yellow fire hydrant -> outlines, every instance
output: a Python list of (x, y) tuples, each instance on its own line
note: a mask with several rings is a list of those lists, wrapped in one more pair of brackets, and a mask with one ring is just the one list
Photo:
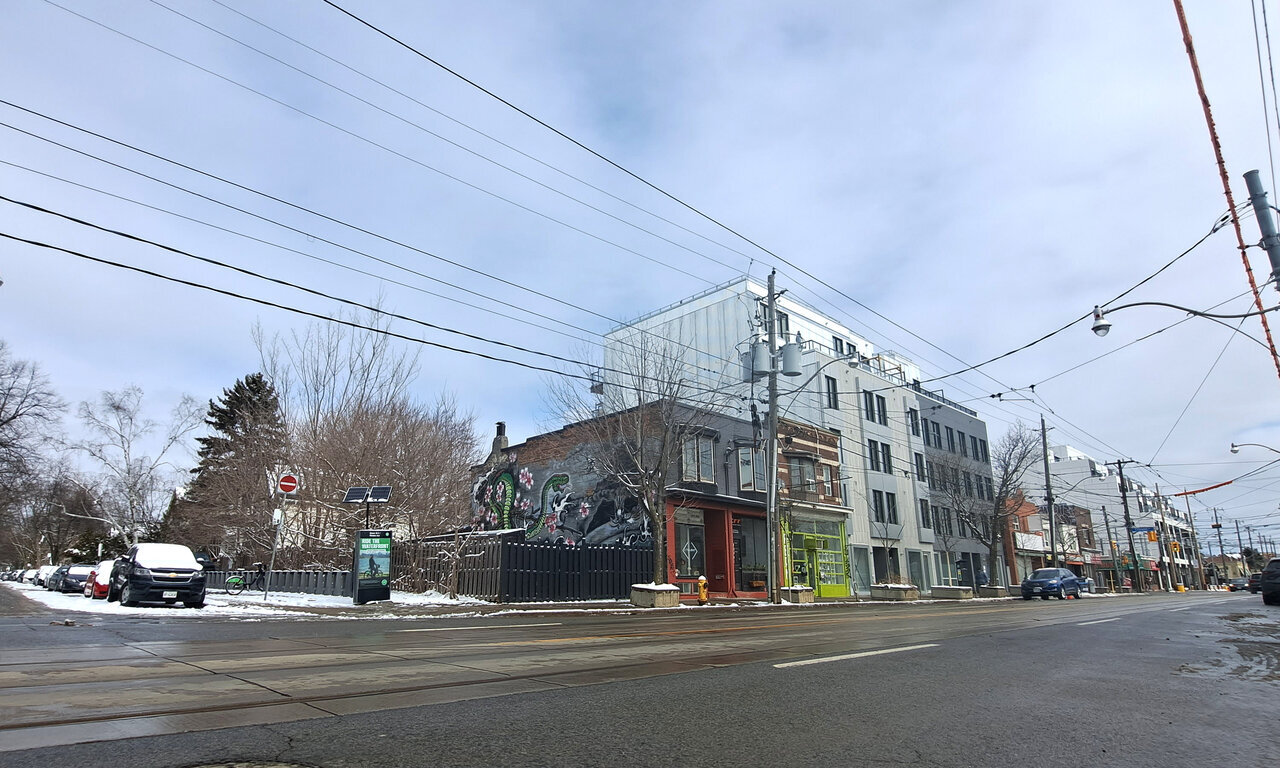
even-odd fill
[(708, 604), (709, 600), (708, 584), (705, 576), (700, 576), (698, 582), (698, 605), (704, 605)]

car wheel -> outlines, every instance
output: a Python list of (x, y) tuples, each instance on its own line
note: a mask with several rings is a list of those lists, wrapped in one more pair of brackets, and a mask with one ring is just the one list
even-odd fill
[(125, 584), (121, 590), (119, 598), (122, 605), (128, 607), (132, 607), (137, 605), (137, 601), (133, 599), (133, 595), (129, 585)]
[(1274, 596), (1263, 594), (1263, 600), (1264, 604), (1269, 605), (1275, 605), (1280, 604), (1280, 596)]
[(1024, 595), (1023, 598), (1025, 600), (1030, 600), (1034, 599), (1034, 596), (1030, 595)]
[(1051, 595), (1045, 594), (1041, 594), (1041, 599), (1046, 601), (1049, 600), (1050, 596)]
[(119, 600), (119, 595), (118, 590), (115, 589), (114, 586), (109, 586), (106, 598), (108, 602), (113, 602)]
[(1056, 596), (1060, 600), (1066, 600), (1067, 596), (1065, 589), (1065, 587), (1060, 587)]

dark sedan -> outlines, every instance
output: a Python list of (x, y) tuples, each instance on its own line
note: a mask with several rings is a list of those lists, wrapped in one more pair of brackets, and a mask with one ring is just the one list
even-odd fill
[(1053, 596), (1065, 600), (1069, 595), (1078, 599), (1082, 591), (1082, 582), (1075, 574), (1065, 568), (1042, 568), (1036, 570), (1021, 582), (1021, 593), (1023, 598), (1028, 600), (1038, 597), (1046, 600)]
[(1241, 591), (1248, 589), (1248, 579), (1244, 577), (1237, 577), (1229, 580), (1226, 585), (1230, 592)]
[(1250, 574), (1247, 580), (1247, 589), (1252, 594), (1256, 594), (1260, 592), (1261, 588), (1261, 572)]
[(83, 592), (86, 578), (94, 571), (94, 566), (86, 564), (76, 564), (68, 567), (64, 570), (60, 569), (61, 573), (56, 585), (51, 588), (62, 593), (77, 592)]

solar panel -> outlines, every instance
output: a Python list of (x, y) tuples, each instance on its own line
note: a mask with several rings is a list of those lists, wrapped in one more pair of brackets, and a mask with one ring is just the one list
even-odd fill
[(392, 486), (374, 486), (369, 489), (369, 493), (367, 501), (371, 503), (388, 503), (391, 495)]
[(366, 499), (367, 494), (369, 490), (367, 487), (349, 487), (342, 502), (343, 503), (363, 503)]

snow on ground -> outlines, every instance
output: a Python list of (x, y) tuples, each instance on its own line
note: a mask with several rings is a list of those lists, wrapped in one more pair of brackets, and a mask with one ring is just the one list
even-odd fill
[[(350, 597), (292, 593), (271, 593), (265, 601), (262, 594), (245, 592), (238, 596), (230, 596), (218, 590), (209, 590), (206, 595), (206, 606), (202, 609), (187, 609), (179, 603), (172, 606), (157, 603), (128, 608), (116, 602), (87, 598), (79, 593), (56, 593), (32, 584), (13, 582), (0, 582), (4, 586), (14, 590), (54, 610), (84, 612), (98, 614), (162, 617), (179, 619), (183, 617), (218, 616), (256, 618), (343, 617), (337, 609), (350, 609), (352, 618), (421, 618), (421, 614), (409, 615), (403, 607), (448, 607), (488, 605), (483, 601), (466, 597), (452, 599), (434, 592), (422, 594), (392, 592), (392, 604), (378, 603), (355, 606)], [(399, 608), (393, 613), (389, 610), (393, 607)]]

